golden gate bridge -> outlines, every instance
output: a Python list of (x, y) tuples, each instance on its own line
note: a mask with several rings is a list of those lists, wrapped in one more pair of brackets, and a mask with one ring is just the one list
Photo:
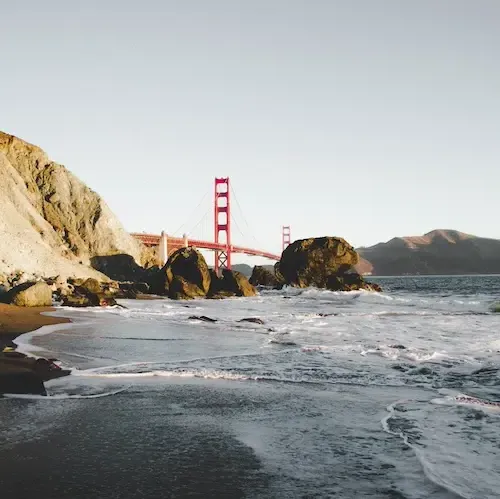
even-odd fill
[[(231, 190), (229, 177), (224, 178), (215, 178), (214, 185), (214, 240), (190, 239), (186, 233), (181, 237), (176, 237), (169, 235), (164, 231), (160, 234), (132, 233), (133, 236), (147, 246), (157, 248), (159, 258), (162, 265), (166, 263), (168, 256), (179, 248), (191, 246), (200, 249), (215, 251), (215, 263), (214, 267), (216, 272), (222, 269), (231, 269), (232, 254), (241, 254), (266, 258), (278, 262), (282, 256), (261, 250), (232, 244)], [(290, 226), (282, 226), (282, 249), (284, 250), (291, 242)]]

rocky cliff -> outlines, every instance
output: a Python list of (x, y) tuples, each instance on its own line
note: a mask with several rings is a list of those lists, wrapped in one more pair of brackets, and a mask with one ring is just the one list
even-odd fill
[(385, 243), (380, 243), (371, 247), (357, 249), (361, 259), (357, 266), (357, 270), (362, 273), (370, 273), (374, 275), (412, 275), (495, 274), (500, 273), (500, 240), (483, 238), (463, 233), (453, 230), (434, 230), (422, 236), (406, 237), (396, 237)]
[(131, 254), (139, 263), (142, 258), (143, 247), (128, 234), (98, 194), (94, 192), (63, 166), (51, 161), (41, 149), (13, 136), (0, 132), (0, 275), (18, 271), (45, 276), (103, 276), (87, 266), (91, 257), (121, 253)]

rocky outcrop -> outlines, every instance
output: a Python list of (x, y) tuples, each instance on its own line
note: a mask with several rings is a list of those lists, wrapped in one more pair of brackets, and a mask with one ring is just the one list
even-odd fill
[(280, 282), (274, 273), (262, 266), (254, 266), (249, 282), (254, 286), (276, 287), (279, 286)]
[[(211, 278), (207, 264), (201, 253), (194, 248), (190, 247), (188, 248), (181, 248), (172, 253), (163, 269), (161, 269), (159, 278), (163, 283), (163, 290), (171, 299), (187, 299), (202, 298), (206, 296), (210, 290)], [(157, 283), (158, 288), (162, 286)]]
[(147, 283), (141, 282), (119, 282), (119, 290), (116, 295), (115, 298), (136, 299), (143, 298), (150, 293), (150, 287)]
[(12, 367), (6, 367), (0, 368), (0, 394), (8, 393), (13, 394), (25, 394), (46, 395), (45, 387), (42, 379), (34, 372), (28, 369)]
[(29, 394), (46, 395), (44, 381), (68, 375), (70, 371), (62, 369), (54, 363), (53, 359), (34, 358), (15, 351), (4, 352), (0, 352), (0, 394), (8, 393), (17, 394)]
[(243, 274), (237, 271), (234, 271), (223, 269), (221, 278), (217, 277), (213, 271), (211, 271), (211, 286), (209, 292), (208, 297), (214, 299), (225, 298), (234, 296), (245, 297), (255, 296), (257, 293), (255, 288)]
[(277, 268), (279, 274), (287, 285), (298, 287), (311, 287), (323, 288), (327, 287), (328, 278), (333, 275), (343, 274), (358, 263), (358, 256), (353, 247), (342, 238), (332, 237), (323, 237), (321, 238), (313, 238), (295, 241), (285, 249)]
[(403, 237), (396, 237), (385, 243), (380, 243), (370, 247), (359, 248), (357, 251), (364, 260), (356, 269), (361, 273), (367, 273), (375, 275), (438, 275), (483, 274), (500, 274), (500, 240), (478, 237), (453, 230), (435, 230), (421, 236)]
[(332, 291), (350, 291), (363, 289), (373, 291), (382, 291), (378, 285), (366, 282), (355, 270), (354, 266), (359, 262), (358, 256), (353, 247), (342, 238), (332, 237), (323, 237), (295, 241), (284, 250), (280, 261), (275, 268), (275, 272), (279, 280), (288, 285), (301, 288), (308, 287), (326, 288)]
[(73, 292), (62, 295), (62, 303), (64, 306), (77, 307), (113, 306), (117, 304), (115, 297), (119, 294), (120, 289), (117, 283), (100, 282), (92, 278), (84, 280), (73, 280)]
[(3, 296), (3, 300), (5, 303), (23, 307), (50, 307), (52, 304), (52, 291), (49, 285), (44, 282), (27, 282), (14, 287)]
[(93, 268), (104, 274), (113, 280), (123, 282), (147, 282), (159, 268), (154, 266), (146, 268), (136, 262), (133, 256), (126, 254), (117, 254), (115, 255), (106, 255), (96, 256), (91, 258), (91, 264)]
[(0, 244), (0, 273), (8, 274), (20, 270), (30, 274), (37, 274), (45, 277), (57, 275), (64, 277), (83, 276), (103, 279), (102, 275), (87, 266), (91, 257), (121, 253), (132, 255), (137, 262), (141, 263), (144, 248), (128, 234), (101, 198), (64, 167), (51, 161), (41, 149), (13, 136), (0, 132), (0, 233), (2, 237)]

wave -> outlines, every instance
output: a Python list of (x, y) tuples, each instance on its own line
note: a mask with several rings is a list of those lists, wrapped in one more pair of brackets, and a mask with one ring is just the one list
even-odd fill
[(464, 495), (462, 491), (458, 489), (458, 486), (451, 480), (438, 474), (434, 469), (431, 463), (426, 459), (424, 451), (416, 445), (410, 442), (409, 437), (404, 431), (395, 429), (390, 425), (390, 421), (396, 417), (396, 406), (410, 401), (407, 400), (399, 400), (389, 405), (386, 409), (388, 413), (381, 421), (381, 424), (384, 431), (389, 434), (400, 438), (408, 448), (412, 449), (423, 470), (426, 477), (432, 482), (443, 489), (452, 493), (463, 499), (472, 499), (472, 497), (468, 495)]
[(364, 356), (369, 355), (376, 355), (393, 360), (404, 359), (419, 363), (438, 361), (446, 358), (450, 358), (448, 355), (442, 352), (435, 351), (431, 352), (413, 351), (411, 349), (407, 349), (402, 345), (398, 345), (396, 346), (383, 346), (375, 348), (369, 348), (361, 351), (360, 354)]
[(70, 323), (62, 323), (64, 324), (47, 325), (40, 328), (34, 331), (22, 334), (14, 339), (13, 342), (17, 347), (18, 351), (25, 354), (34, 356), (33, 353), (37, 351), (43, 350), (43, 348), (35, 346), (30, 342), (34, 337), (46, 335), (50, 334), (57, 331), (70, 329), (74, 325)]
[(231, 373), (222, 371), (205, 369), (193, 370), (181, 370), (156, 370), (141, 372), (126, 372), (104, 373), (99, 373), (95, 372), (91, 373), (80, 372), (79, 376), (85, 377), (106, 378), (134, 378), (157, 377), (171, 377), (192, 378), (215, 379), (238, 380), (256, 380), (257, 377)]
[(402, 386), (403, 383), (392, 383), (387, 381), (377, 382), (373, 377), (359, 376), (346, 376), (342, 373), (331, 373), (327, 375), (320, 373), (310, 373), (307, 368), (305, 373), (301, 372), (294, 374), (270, 370), (260, 371), (240, 369), (239, 371), (217, 368), (179, 367), (168, 369), (146, 367), (142, 369), (135, 365), (136, 370), (124, 370), (116, 371), (116, 366), (108, 368), (96, 368), (83, 371), (77, 371), (73, 373), (80, 378), (111, 380), (124, 380), (158, 378), (198, 379), (213, 380), (220, 380), (240, 382), (264, 382), (288, 384), (322, 385), (361, 386), (377, 386), (386, 388)]
[(72, 394), (63, 393), (61, 394), (49, 394), (45, 396), (41, 395), (23, 394), (11, 394), (7, 393), (3, 394), (3, 397), (10, 399), (42, 400), (47, 401), (57, 400), (78, 399), (93, 399), (111, 396), (118, 394), (127, 390), (130, 387), (125, 387), (113, 391), (102, 393), (86, 395)]
[(113, 336), (99, 336), (100, 339), (111, 339), (124, 340), (135, 341), (133, 340), (142, 341), (190, 341), (186, 338), (159, 338), (137, 337), (133, 337)]

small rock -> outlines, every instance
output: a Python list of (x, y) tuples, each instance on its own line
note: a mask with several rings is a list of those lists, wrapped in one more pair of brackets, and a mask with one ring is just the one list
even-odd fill
[(217, 320), (206, 316), (191, 316), (187, 319), (192, 320), (199, 320), (199, 321), (212, 323), (217, 322)]
[(286, 341), (274, 340), (270, 340), (269, 343), (274, 344), (276, 344), (286, 346), (295, 346), (298, 344), (292, 341)]
[(239, 322), (247, 322), (259, 324), (264, 325), (265, 323), (262, 319), (258, 318), (244, 318), (238, 321)]

